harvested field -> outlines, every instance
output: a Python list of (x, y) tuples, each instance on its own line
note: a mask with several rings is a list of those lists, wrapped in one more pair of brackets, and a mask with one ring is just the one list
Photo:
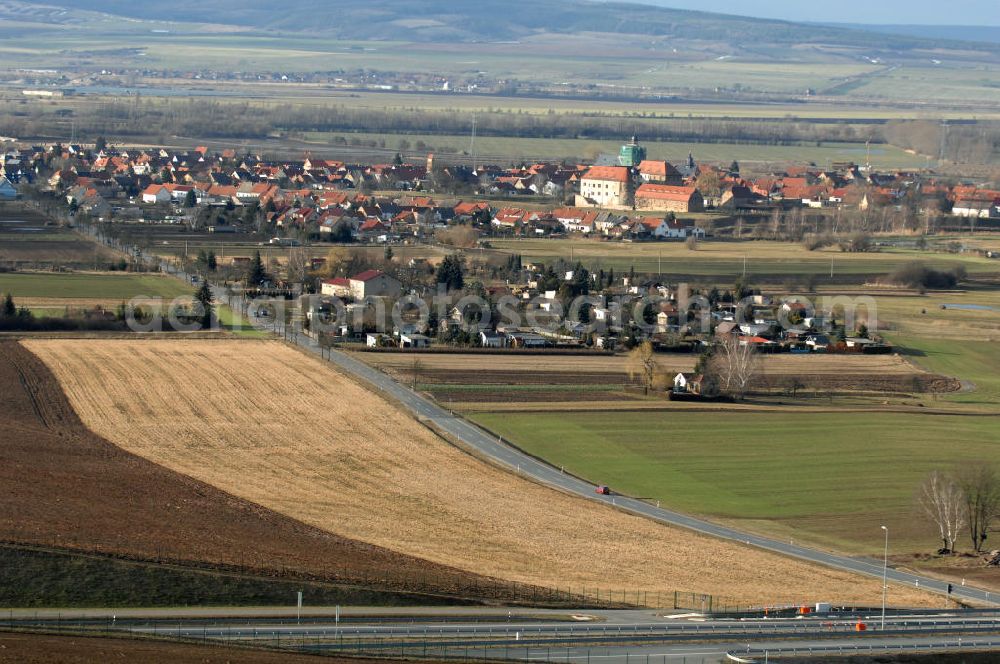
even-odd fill
[(0, 540), (100, 553), (143, 560), (156, 560), (251, 571), (267, 576), (308, 576), (322, 580), (357, 582), (372, 580), (388, 588), (435, 590), (467, 595), (470, 586), (482, 584), (482, 579), (325, 532), (123, 451), (85, 428), (47, 367), (16, 342), (0, 342), (0, 411), (5, 415), (0, 433)]
[[(429, 353), (419, 354), (365, 352), (356, 354), (358, 358), (406, 382), (414, 380), (414, 359), (419, 359), (417, 383), (437, 397), (465, 402), (537, 402), (541, 400), (593, 402), (630, 400), (636, 402), (642, 400), (642, 394), (623, 392), (622, 387), (628, 382), (624, 355), (525, 355), (472, 353), (468, 354)], [(763, 356), (759, 388), (782, 391), (794, 383), (797, 389), (815, 392), (951, 392), (960, 388), (958, 381), (924, 371), (898, 355), (822, 354), (799, 355), (780, 354)], [(697, 355), (664, 353), (657, 356), (660, 370), (669, 377), (679, 372), (693, 371)], [(519, 390), (500, 390), (491, 386), (520, 386)]]
[[(879, 581), (823, 568), (665, 526), (513, 477), (456, 449), (376, 395), (320, 362), (278, 342), (238, 341), (42, 340), (25, 342), (56, 374), (85, 424), (130, 452), (324, 530), (435, 562), (521, 582), (575, 589), (691, 590), (750, 601), (799, 601), (821, 597), (836, 602), (864, 602), (879, 594)], [(894, 589), (893, 599), (900, 604), (928, 604), (929, 598), (911, 589)]]
[(119, 257), (114, 252), (87, 239), (69, 229), (55, 225), (53, 221), (38, 212), (19, 203), (0, 203), (0, 266), (24, 268), (43, 268), (57, 266), (96, 268), (95, 266), (117, 261)]
[[(366, 664), (366, 660), (322, 657), (284, 653), (258, 651), (222, 646), (184, 644), (159, 641), (16, 633), (0, 634), (0, 664), (104, 664), (111, 662), (126, 664)], [(376, 660), (383, 664), (392, 660)]]

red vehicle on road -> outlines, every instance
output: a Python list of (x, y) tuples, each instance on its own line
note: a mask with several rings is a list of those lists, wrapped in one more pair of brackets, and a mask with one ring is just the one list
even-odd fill
[(600, 485), (595, 488), (595, 493), (603, 495), (611, 495), (612, 493), (610, 489), (607, 485)]

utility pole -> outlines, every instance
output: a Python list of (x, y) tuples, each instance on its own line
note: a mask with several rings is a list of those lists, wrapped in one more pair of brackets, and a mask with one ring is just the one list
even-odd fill
[(475, 145), (476, 134), (477, 124), (477, 118), (474, 113), (473, 118), (472, 129), (470, 147), (470, 152), (472, 157), (473, 169), (474, 175), (477, 171)]
[(885, 533), (885, 544), (884, 553), (883, 576), (882, 610), (881, 617), (881, 630), (884, 631), (885, 627), (885, 619), (887, 595), (887, 567), (888, 539), (889, 535), (887, 527), (883, 525), (881, 528)]

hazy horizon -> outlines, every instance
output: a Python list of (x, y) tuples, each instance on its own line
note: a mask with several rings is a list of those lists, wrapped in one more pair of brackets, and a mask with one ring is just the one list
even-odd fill
[(718, 0), (631, 0), (640, 3), (680, 9), (696, 10), (799, 22), (810, 22), (885, 25), (934, 25), (992, 27), (1000, 28), (1000, 12), (997, 8), (996, 0), (955, 0), (946, 4), (924, 0), (885, 0), (880, 3), (862, 3), (855, 0), (839, 5), (810, 5), (784, 0), (759, 0), (751, 6)]

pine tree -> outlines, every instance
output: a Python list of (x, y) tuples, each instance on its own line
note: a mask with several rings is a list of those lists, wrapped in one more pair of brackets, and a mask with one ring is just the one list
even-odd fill
[(209, 271), (215, 271), (218, 266), (217, 258), (214, 249), (208, 252), (206, 259), (206, 266)]
[(2, 310), (0, 310), (0, 316), (7, 318), (14, 318), (17, 314), (17, 309), (11, 294), (7, 293), (3, 301)]
[(249, 285), (254, 286), (259, 286), (266, 280), (267, 276), (263, 264), (259, 249), (255, 254), (251, 264), (250, 270), (247, 279)]
[(195, 293), (195, 300), (202, 306), (203, 312), (201, 321), (203, 329), (207, 329), (211, 327), (214, 316), (214, 307), (213, 303), (214, 299), (212, 293), (211, 288), (207, 279), (203, 279), (200, 286)]

